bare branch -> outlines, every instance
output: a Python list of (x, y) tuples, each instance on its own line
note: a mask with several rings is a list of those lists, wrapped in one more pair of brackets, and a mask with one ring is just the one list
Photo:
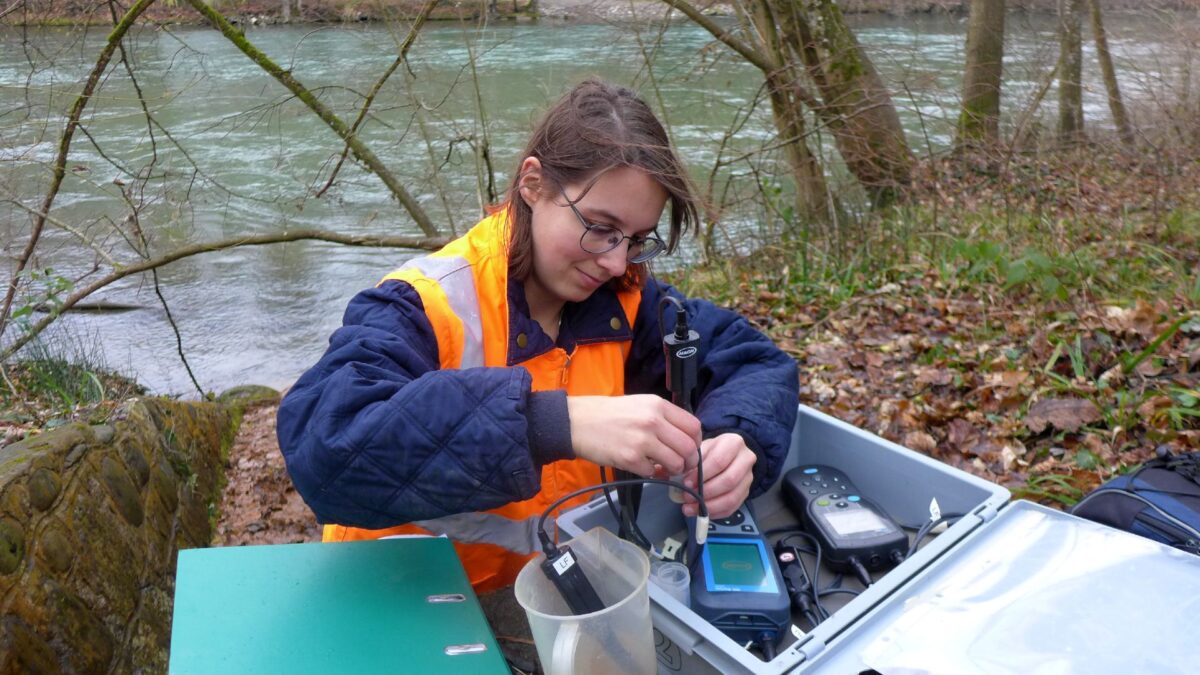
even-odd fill
[(2, 18), (20, 7), (24, 4), (24, 0), (16, 0), (12, 5), (0, 12), (0, 18)]
[(73, 293), (51, 312), (29, 328), (24, 334), (0, 351), (0, 362), (4, 362), (40, 333), (60, 315), (91, 294), (123, 278), (158, 268), (179, 260), (204, 253), (248, 246), (255, 246), (305, 240), (314, 240), (355, 246), (436, 250), (448, 243), (446, 238), (440, 237), (349, 235), (322, 230), (302, 229), (267, 234), (233, 237), (212, 242), (204, 242), (181, 247), (155, 258), (144, 260), (116, 270)]
[(134, 22), (155, 0), (138, 0), (125, 14), (110, 34), (80, 94), (73, 104), (59, 144), (58, 154), (53, 165), (53, 175), (49, 189), (35, 218), (28, 243), (14, 266), (11, 279), (0, 312), (0, 336), (5, 331), (21, 273), (26, 267), (40, 238), (46, 222), (45, 214), (49, 213), (66, 174), (66, 161), (72, 139), (84, 109), (89, 101), (120, 42)]
[(38, 210), (21, 203), (14, 195), (8, 194), (8, 202), (36, 217), (43, 218), (46, 222), (73, 235), (94, 251), (109, 264), (115, 267), (120, 267), (120, 263), (116, 260), (103, 248), (91, 240), (82, 232), (69, 224)]
[(156, 270), (151, 270), (153, 281), (154, 290), (164, 310), (167, 320), (173, 331), (176, 341), (177, 353), (192, 383), (202, 400), (205, 396), (205, 392), (199, 383), (187, 359), (183, 348), (182, 337), (177, 324), (171, 312), (165, 296), (163, 295)]
[(257, 48), (220, 13), (207, 4), (204, 0), (187, 0), (188, 4), (208, 20), (229, 40), (253, 61), (295, 95), (350, 146), (356, 157), (381, 179), (427, 237), (439, 237), (439, 231), (419, 204), (373, 152), (366, 146), (344, 122), (287, 71), (283, 69)]
[[(367, 116), (369, 109), (378, 93), (386, 82), (398, 67), (406, 61), (407, 54), (423, 25), (435, 7), (439, 4), (440, 0), (428, 0), (419, 13), (402, 43), (397, 57), (389, 67), (375, 83), (366, 97), (357, 117), (350, 129), (350, 134), (356, 134)], [(320, 198), (333, 184), (350, 150), (350, 146), (348, 142), (343, 148), (342, 152), (325, 185), (315, 193), (315, 197)]]
[(768, 58), (750, 46), (739, 40), (714, 21), (685, 0), (662, 0), (667, 4), (685, 14), (689, 19), (709, 32), (715, 38), (728, 46), (756, 67), (765, 73), (771, 72), (775, 69)]

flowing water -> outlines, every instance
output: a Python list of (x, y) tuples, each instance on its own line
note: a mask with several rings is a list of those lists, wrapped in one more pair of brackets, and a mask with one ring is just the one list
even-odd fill
[[(75, 134), (66, 180), (50, 215), (77, 233), (51, 226), (39, 246), (36, 266), (85, 285), (100, 275), (93, 271), (101, 254), (78, 243), (81, 234), (128, 260), (132, 251), (113, 226), (141, 245), (128, 220), (130, 203), (141, 205), (138, 223), (154, 254), (188, 244), (300, 228), (317, 228), (348, 233), (417, 234), (416, 228), (378, 178), (348, 161), (331, 187), (318, 198), (342, 147), (336, 135), (216, 31), (196, 27), (138, 31), (128, 51), (134, 74), (155, 123), (149, 126), (124, 67), (114, 63), (83, 117), (84, 133)], [(660, 94), (672, 136), (702, 185), (719, 153), (728, 160), (772, 141), (769, 114), (757, 109), (722, 148), (722, 140), (757, 96), (762, 77), (690, 24), (675, 24), (661, 36), (654, 28), (545, 22), (470, 28), (429, 24), (411, 51), (409, 68), (400, 68), (380, 92), (360, 136), (400, 179), (445, 233), (465, 231), (480, 215), (477, 163), (471, 147), (486, 126), (500, 190), (540, 109), (569, 84), (590, 73), (636, 86), (657, 107)], [(213, 391), (248, 382), (284, 387), (320, 357), (348, 299), (414, 254), (407, 251), (299, 242), (218, 251), (181, 260), (158, 270), (159, 283), (201, 385)], [(0, 29), (0, 224), (8, 265), (28, 239), (29, 211), (43, 200), (65, 115), (103, 44), (105, 31)], [(944, 149), (952, 137), (963, 61), (965, 22), (959, 16), (854, 17), (857, 33), (891, 88), (915, 151)], [(356, 106), (393, 59), (403, 28), (375, 25), (248, 28), (247, 37), (351, 122)], [(140, 306), (135, 311), (103, 314), (69, 313), (57, 329), (158, 392), (186, 394), (190, 389), (171, 328), (148, 275), (119, 281), (91, 298)], [(1127, 98), (1148, 104), (1172, 99), (1182, 86), (1192, 52), (1181, 47), (1180, 27), (1197, 27), (1195, 15), (1112, 15), (1107, 22)], [(1050, 18), (1013, 13), (1009, 18), (1003, 103), (1011, 125), (1053, 66), (1057, 48)], [(1089, 50), (1086, 63), (1085, 105), (1090, 124), (1107, 124), (1105, 94)], [(756, 235), (767, 218), (749, 207), (731, 209), (724, 231), (737, 240)], [(718, 188), (731, 179), (730, 197), (751, 192), (755, 181), (752, 165), (743, 160), (719, 172)], [(1053, 94), (1042, 108), (1042, 122), (1052, 124)], [(646, 54), (653, 58), (653, 81), (644, 66)]]

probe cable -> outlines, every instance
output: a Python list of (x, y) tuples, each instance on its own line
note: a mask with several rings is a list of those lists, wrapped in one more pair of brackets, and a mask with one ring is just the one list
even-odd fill
[[(828, 612), (821, 603), (820, 598), (823, 594), (819, 587), (819, 577), (821, 569), (822, 549), (818, 540), (799, 526), (791, 526), (772, 529), (766, 532), (765, 536), (770, 537), (780, 535), (785, 535), (779, 540), (786, 545), (787, 540), (793, 537), (802, 537), (810, 543), (815, 554), (814, 574), (810, 576), (802, 558), (798, 557), (797, 562), (811, 583), (805, 593), (806, 597), (812, 601), (818, 621), (811, 623), (814, 627), (819, 623), (830, 616)], [(811, 618), (806, 616), (812, 622)]]
[(702, 494), (678, 482), (663, 479), (649, 478), (637, 478), (635, 479), (618, 480), (577, 489), (560, 498), (548, 506), (539, 519), (537, 525), (537, 535), (544, 551), (549, 556), (553, 555), (556, 549), (545, 529), (545, 522), (551, 513), (567, 501), (586, 493), (609, 488), (649, 484), (659, 484), (678, 488), (698, 499), (699, 513), (696, 524), (696, 531), (693, 538), (698, 545), (703, 545), (707, 537), (707, 528), (709, 519), (708, 510)]
[(952, 524), (956, 523), (962, 516), (961, 514), (949, 514), (933, 520), (929, 520), (924, 523), (917, 532), (913, 540), (905, 557), (911, 557), (918, 549), (923, 539), (930, 534), (932, 530), (943, 523)]

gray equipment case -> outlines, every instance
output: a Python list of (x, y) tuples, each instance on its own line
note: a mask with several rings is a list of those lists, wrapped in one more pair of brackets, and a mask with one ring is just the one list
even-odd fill
[[(783, 472), (800, 465), (829, 465), (846, 473), (858, 488), (904, 525), (919, 524), (930, 518), (930, 501), (936, 499), (942, 514), (965, 514), (941, 534), (926, 539), (918, 551), (847, 602), (833, 598), (826, 602), (833, 614), (806, 634), (787, 637), (773, 661), (763, 661), (651, 583), (651, 610), (661, 673), (858, 673), (862, 671), (952, 673), (1191, 672), (1200, 660), (1200, 644), (1189, 630), (1200, 613), (1200, 559), (1144, 539), (1025, 501), (1010, 503), (1010, 493), (1004, 488), (914, 452), (802, 405)], [(646, 486), (638, 524), (651, 539), (659, 541), (684, 529), (682, 516), (659, 486)], [(562, 540), (599, 526), (617, 528), (603, 497), (562, 514), (557, 520)], [(754, 501), (756, 517), (764, 529), (795, 524), (777, 484)], [(1145, 643), (1135, 643), (1142, 631)]]

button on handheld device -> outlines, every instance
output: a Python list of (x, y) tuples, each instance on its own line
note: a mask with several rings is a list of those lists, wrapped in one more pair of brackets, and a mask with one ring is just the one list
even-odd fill
[[(844, 473), (828, 466), (811, 465), (794, 468), (783, 477), (783, 488), (785, 500), (807, 530), (820, 541), (824, 558), (832, 570), (863, 574), (856, 565), (872, 571), (886, 568), (902, 561), (908, 546), (908, 537), (898, 525), (881, 509), (861, 494)], [(869, 584), (869, 577), (862, 583)]]
[(790, 603), (781, 574), (770, 547), (744, 504), (728, 518), (712, 521), (709, 525), (709, 535), (700, 557), (699, 568), (691, 577), (692, 610), (739, 643), (753, 641), (775, 643), (790, 622)]

